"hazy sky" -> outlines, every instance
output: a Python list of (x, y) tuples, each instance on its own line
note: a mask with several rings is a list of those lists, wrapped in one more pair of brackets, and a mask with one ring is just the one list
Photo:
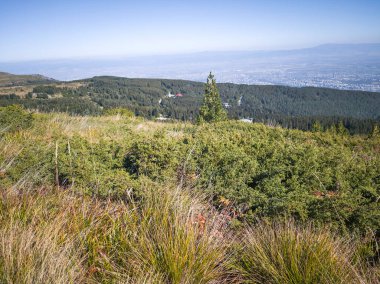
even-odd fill
[(380, 0), (277, 0), (217, 0), (190, 0), (164, 1), (142, 0), (138, 1), (96, 0), (52, 0), (48, 1), (28, 0), (0, 0), (0, 61), (102, 56), (127, 56), (182, 53), (204, 51), (229, 50), (285, 49), (313, 46), (326, 43), (359, 43), (380, 42)]

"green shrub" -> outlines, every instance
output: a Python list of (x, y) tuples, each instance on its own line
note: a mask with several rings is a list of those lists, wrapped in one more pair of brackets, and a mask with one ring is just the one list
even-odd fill
[[(132, 181), (131, 177), (123, 168), (123, 151), (119, 145), (109, 141), (101, 140), (97, 143), (92, 143), (78, 136), (75, 136), (70, 139), (64, 140), (60, 140), (58, 147), (58, 168), (59, 182), (61, 187), (68, 188), (81, 192), (85, 192), (91, 195), (110, 197), (122, 196), (127, 193), (131, 194), (135, 188), (136, 183)], [(54, 172), (54, 161), (51, 162), (51, 171)]]
[(122, 108), (120, 107), (118, 108), (112, 108), (106, 109), (103, 111), (103, 115), (119, 115), (123, 117), (129, 118), (134, 116), (134, 113), (130, 110), (126, 108)]
[(159, 134), (151, 138), (135, 141), (132, 145), (125, 157), (124, 166), (128, 172), (136, 177), (142, 176), (146, 176), (154, 180), (176, 180), (176, 173), (181, 159), (184, 155), (182, 143), (173, 139), (165, 138)]
[(12, 132), (19, 131), (23, 129), (31, 128), (33, 121), (33, 117), (32, 113), (28, 112), (22, 107), (18, 105), (13, 105), (6, 107), (0, 107), (0, 132)]

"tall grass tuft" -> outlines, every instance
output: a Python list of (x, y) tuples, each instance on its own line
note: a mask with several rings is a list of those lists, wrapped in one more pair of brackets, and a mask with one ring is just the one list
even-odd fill
[(339, 283), (367, 283), (359, 275), (351, 263), (353, 253), (353, 249), (341, 239), (339, 239), (327, 231), (318, 230), (314, 229), (310, 226), (298, 226), (292, 221), (282, 223), (269, 224), (261, 223), (257, 226), (253, 228), (247, 229), (246, 233), (242, 239), (241, 247), (237, 251), (235, 259), (234, 266), (240, 277), (242, 283), (324, 283), (328, 284)]
[(81, 249), (77, 247), (79, 243), (77, 238), (73, 235), (68, 237), (66, 233), (67, 222), (69, 222), (67, 214), (55, 214), (52, 212), (53, 217), (46, 220), (43, 215), (47, 213), (38, 201), (27, 200), (2, 200), (3, 204), (0, 207), (0, 283), (77, 283), (83, 280), (84, 271), (83, 264), (84, 260), (80, 253)]
[[(129, 207), (127, 214), (123, 214), (117, 218), (112, 220), (112, 226), (108, 226), (103, 239), (97, 239), (102, 245), (102, 252), (98, 253), (95, 263), (104, 268), (108, 268), (102, 273), (114, 280), (123, 281), (127, 279), (140, 279), (147, 276), (151, 283), (216, 283), (222, 283), (225, 272), (223, 265), (226, 255), (226, 246), (223, 239), (215, 237), (214, 233), (213, 219), (200, 224), (197, 219), (203, 208), (201, 204), (182, 193), (175, 193), (167, 190), (161, 189), (156, 191), (151, 191), (146, 194), (143, 201), (138, 204)], [(99, 247), (99, 243), (94, 246)]]
[(24, 193), (8, 193), (2, 195), (0, 205), (0, 283), (78, 283), (83, 282), (110, 283), (223, 283), (226, 273), (225, 265), (226, 257), (226, 241), (215, 222), (212, 214), (205, 212), (207, 208), (195, 198), (190, 197), (187, 193), (163, 189), (148, 190), (138, 202), (115, 201), (76, 196), (71, 193), (44, 189), (44, 191)]

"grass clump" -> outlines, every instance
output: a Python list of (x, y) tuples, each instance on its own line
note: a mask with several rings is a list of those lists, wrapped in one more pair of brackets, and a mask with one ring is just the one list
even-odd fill
[(241, 282), (246, 283), (327, 283), (329, 284), (336, 283), (367, 283), (357, 273), (352, 261), (354, 250), (349, 244), (341, 239), (334, 236), (328, 231), (317, 230), (309, 226), (298, 226), (292, 221), (289, 222), (268, 224), (262, 223), (253, 228), (247, 229), (235, 259), (234, 267), (241, 278)]
[(80, 197), (68, 192), (53, 191), (46, 189), (42, 191), (16, 194), (11, 192), (3, 194), (0, 206), (0, 283), (163, 283), (223, 283), (226, 270), (224, 265), (226, 257), (226, 240), (221, 237), (215, 237), (218, 228), (212, 215), (205, 213), (204, 205), (187, 194), (161, 188), (154, 191), (146, 191), (141, 200), (127, 203), (120, 200), (108, 200), (86, 197)]
[[(37, 197), (35, 201), (29, 197), (22, 196), (22, 197), (3, 196), (0, 208), (0, 283), (76, 283), (81, 282), (84, 278), (84, 268), (83, 264), (84, 258), (81, 254), (82, 248), (78, 247), (79, 241), (77, 236), (67, 234), (68, 223), (71, 221), (66, 211), (54, 212), (51, 201), (52, 197), (47, 197), (47, 200), (42, 200)], [(58, 202), (57, 197), (52, 198)], [(51, 217), (46, 216), (51, 213)]]
[[(147, 192), (141, 203), (129, 206), (127, 214), (122, 214), (101, 228), (103, 235), (98, 234), (98, 230), (92, 231), (98, 237), (96, 245), (92, 241), (92, 246), (102, 247), (102, 252), (93, 254), (95, 266), (106, 268), (104, 274), (109, 281), (126, 281), (130, 279), (137, 280), (148, 276), (153, 283), (211, 283), (215, 281), (222, 282), (225, 271), (222, 266), (225, 256), (226, 247), (222, 239), (214, 238), (215, 229), (212, 219), (200, 224), (198, 220), (203, 208), (198, 202), (181, 193), (174, 193), (160, 188), (155, 193)], [(90, 237), (94, 240), (94, 236)]]
[(15, 194), (11, 192), (2, 193), (0, 207), (0, 283), (162, 283), (173, 284), (210, 283), (378, 283), (379, 267), (366, 265), (361, 259), (355, 259), (356, 247), (331, 234), (329, 230), (321, 231), (310, 226), (300, 227), (291, 222), (266, 224), (260, 222), (258, 226), (243, 229), (238, 238), (231, 238), (231, 232), (222, 216), (188, 192), (162, 188), (150, 188), (136, 201), (107, 200), (76, 195), (68, 191), (42, 190)]

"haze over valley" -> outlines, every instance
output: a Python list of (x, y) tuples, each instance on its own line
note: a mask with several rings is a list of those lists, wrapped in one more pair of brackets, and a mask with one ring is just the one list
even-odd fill
[(111, 58), (70, 59), (15, 62), (0, 63), (0, 70), (18, 74), (39, 74), (61, 80), (73, 80), (102, 75), (108, 75), (135, 78), (152, 78), (183, 79), (203, 82), (209, 71), (213, 71), (217, 76), (218, 82), (228, 82), (240, 84), (283, 85), (298, 87), (311, 86), (353, 90), (380, 91), (380, 44), (327, 44), (311, 48), (290, 50), (268, 51), (250, 51), (208, 52), (185, 54)]

